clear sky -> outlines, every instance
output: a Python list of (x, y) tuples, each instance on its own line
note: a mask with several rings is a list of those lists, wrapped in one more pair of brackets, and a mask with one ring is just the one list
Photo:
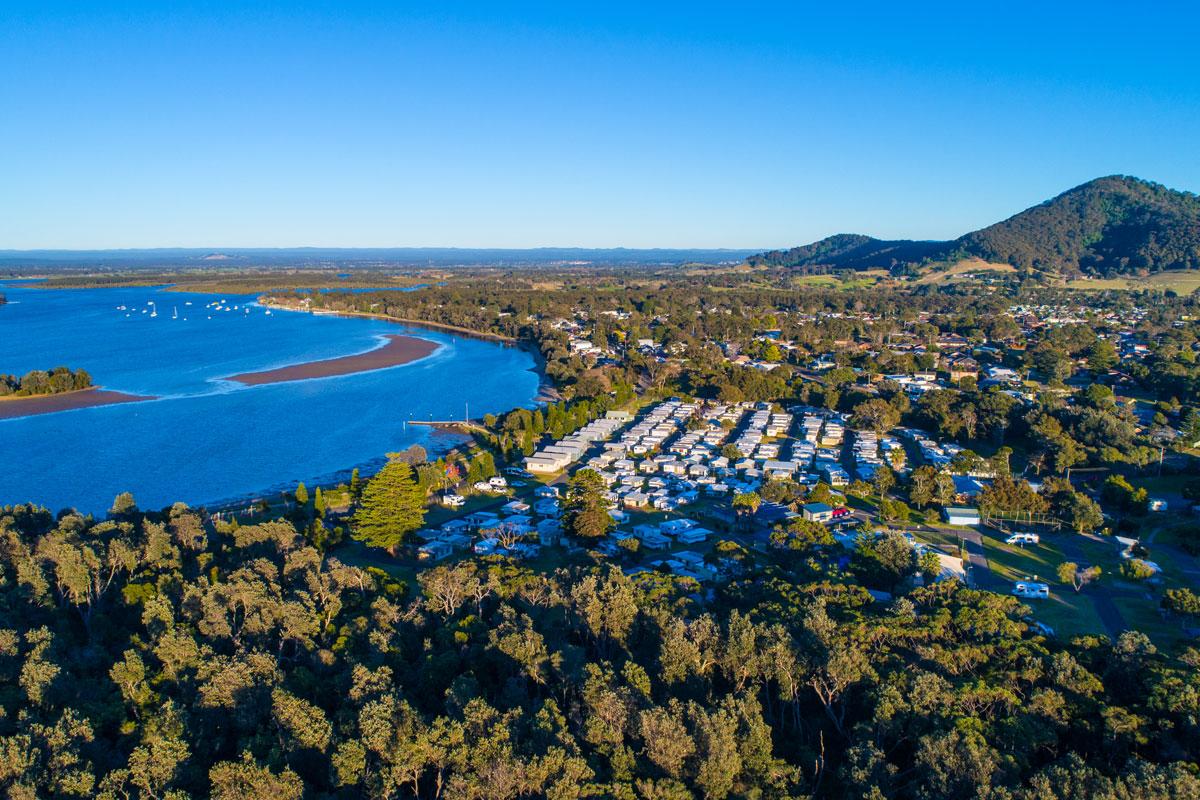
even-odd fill
[(1017, 2), (657, 3), (509, 2), (194, 4), (167, 2), (5, 2), (0, 7), (0, 248), (87, 248), (177, 246), (592, 246), (769, 247), (801, 244), (835, 232), (861, 232), (884, 237), (947, 238), (990, 223), (1096, 176), (1129, 173), (1193, 192), (1200, 189), (1200, 10), (1197, 3)]

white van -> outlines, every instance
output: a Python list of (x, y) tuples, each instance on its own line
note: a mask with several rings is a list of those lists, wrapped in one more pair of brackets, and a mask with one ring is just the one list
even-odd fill
[(1028, 581), (1017, 581), (1014, 585), (1012, 592), (1013, 595), (1024, 598), (1047, 599), (1050, 595), (1048, 584)]

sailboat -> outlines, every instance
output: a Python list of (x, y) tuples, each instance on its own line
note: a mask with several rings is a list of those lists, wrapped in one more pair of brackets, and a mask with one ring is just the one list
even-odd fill
[(172, 318), (173, 320), (178, 319), (178, 317), (177, 306), (173, 308), (173, 314)]

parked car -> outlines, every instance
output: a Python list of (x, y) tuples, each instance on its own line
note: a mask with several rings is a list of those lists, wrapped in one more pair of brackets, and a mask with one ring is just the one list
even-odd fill
[(1050, 596), (1049, 586), (1044, 583), (1028, 581), (1017, 581), (1011, 593), (1016, 596), (1026, 598), (1035, 598), (1044, 599)]

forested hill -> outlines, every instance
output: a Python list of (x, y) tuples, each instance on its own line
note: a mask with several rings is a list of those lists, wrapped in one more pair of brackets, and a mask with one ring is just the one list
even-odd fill
[(1111, 176), (1093, 180), (1003, 221), (948, 242), (886, 241), (859, 235), (840, 234), (803, 247), (760, 254), (749, 259), (750, 264), (792, 268), (813, 268), (819, 266), (844, 269), (891, 268), (972, 257), (1050, 273), (1114, 274), (1146, 270), (1200, 268), (1200, 196), (1170, 189), (1161, 185), (1126, 176)]
[(1200, 267), (1200, 196), (1130, 177), (1110, 176), (1086, 183), (1009, 219), (960, 238), (954, 243), (968, 254), (1021, 267), (1062, 272), (1119, 273), (1144, 269), (1152, 271)]
[(747, 261), (756, 266), (817, 268), (825, 266), (842, 269), (853, 269), (890, 268), (899, 264), (918, 263), (927, 258), (935, 258), (943, 252), (947, 243), (938, 241), (926, 242), (907, 240), (882, 240), (859, 234), (838, 234), (810, 244), (785, 250), (770, 251), (752, 257)]

